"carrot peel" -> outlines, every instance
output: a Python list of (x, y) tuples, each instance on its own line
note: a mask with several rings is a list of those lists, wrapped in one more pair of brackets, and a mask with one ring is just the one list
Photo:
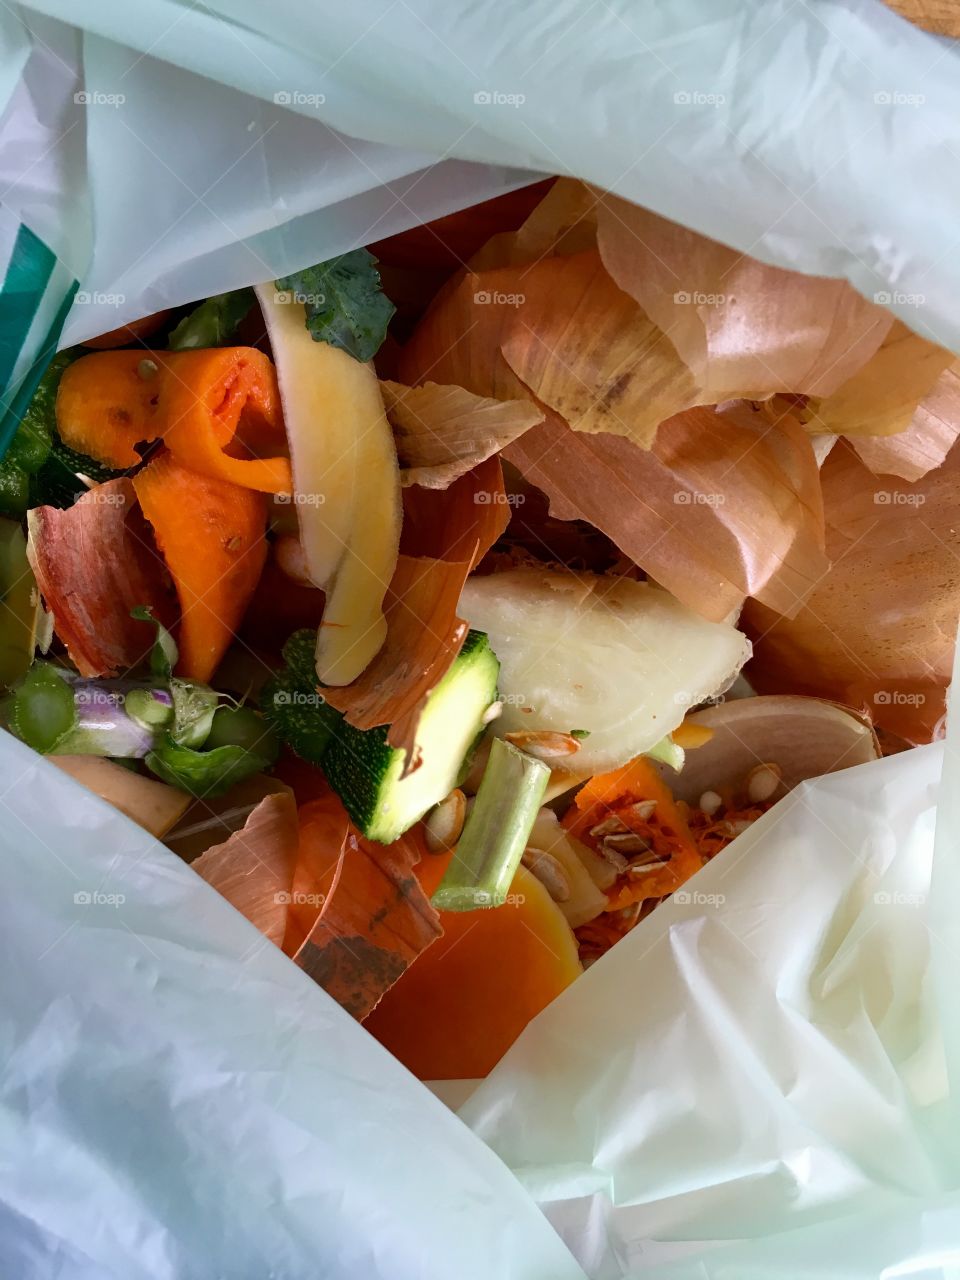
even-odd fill
[(56, 412), (58, 434), (68, 447), (115, 469), (129, 468), (141, 462), (134, 445), (153, 440), (161, 433), (157, 409), (160, 390), (160, 371), (166, 355), (138, 349), (101, 351), (82, 357), (64, 370), (57, 393)]
[(257, 584), (266, 556), (266, 498), (250, 489), (192, 471), (171, 453), (164, 452), (136, 475), (133, 484), (144, 515), (153, 528), (155, 539), (176, 587), (182, 613), (178, 639), (180, 654), (178, 674), (207, 683), (233, 638)]
[[(161, 437), (179, 460), (198, 473), (269, 494), (292, 491), (290, 460), (284, 455), (285, 443), (276, 373), (270, 360), (255, 348), (231, 347), (172, 352), (133, 350), (100, 351), (79, 359), (64, 372), (58, 391), (56, 411), (58, 432), (66, 445), (113, 468), (129, 468), (141, 462), (135, 445)], [(257, 456), (277, 451), (277, 456)]]
[(282, 438), (280, 402), (275, 370), (267, 357), (254, 348), (230, 347), (179, 352), (163, 369), (160, 405), (163, 437), (169, 449), (184, 465), (204, 475), (267, 493), (288, 493), (292, 491), (291, 469), (288, 457), (235, 457), (225, 450), (235, 443), (246, 443), (248, 453), (272, 438)]

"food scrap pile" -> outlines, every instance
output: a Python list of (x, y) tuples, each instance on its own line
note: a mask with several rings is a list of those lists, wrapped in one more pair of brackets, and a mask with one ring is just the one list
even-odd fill
[(6, 728), (167, 844), (423, 1079), (485, 1075), (533, 1016), (668, 897), (694, 891), (691, 880), (808, 779), (930, 740), (941, 732), (960, 594), (960, 378), (953, 358), (841, 283), (768, 267), (587, 185), (560, 178), (290, 275), (137, 321), (50, 361), (0, 468), (0, 678)]

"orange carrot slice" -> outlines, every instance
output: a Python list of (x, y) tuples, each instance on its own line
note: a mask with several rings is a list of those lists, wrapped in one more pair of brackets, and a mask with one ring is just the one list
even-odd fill
[(164, 442), (183, 464), (204, 475), (268, 493), (290, 493), (293, 487), (288, 457), (236, 457), (224, 451), (239, 433), (239, 441), (249, 441), (248, 454), (273, 437), (279, 445), (283, 438), (280, 400), (275, 370), (269, 359), (255, 348), (229, 347), (179, 352), (164, 368), (160, 407)]
[(178, 638), (180, 650), (179, 673), (194, 680), (208, 681), (230, 643), (256, 587), (266, 556), (266, 499), (250, 489), (192, 471), (171, 453), (164, 452), (137, 474), (133, 482), (144, 515), (153, 528), (155, 539), (176, 587), (182, 613)]
[(671, 894), (702, 867), (703, 861), (682, 812), (667, 786), (648, 759), (640, 756), (619, 769), (591, 778), (576, 795), (573, 803), (562, 821), (569, 832), (591, 848), (602, 852), (604, 838), (610, 833), (601, 829), (608, 819), (616, 819), (611, 825), (613, 833), (637, 835), (648, 843), (650, 858), (619, 878), (610, 891), (610, 910), (618, 910), (650, 898), (660, 898)]
[(157, 411), (160, 389), (160, 370), (167, 356), (139, 349), (98, 352), (80, 359), (66, 369), (60, 381), (56, 404), (57, 429), (65, 445), (111, 467), (121, 469), (136, 465), (141, 459), (133, 446), (139, 442), (154, 440), (160, 433)]

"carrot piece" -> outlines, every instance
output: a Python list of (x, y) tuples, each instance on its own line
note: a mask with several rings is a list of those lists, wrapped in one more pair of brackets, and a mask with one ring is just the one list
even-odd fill
[(128, 324), (83, 342), (83, 346), (97, 350), (106, 350), (127, 345), (136, 342), (141, 342), (161, 328), (171, 313), (170, 309), (166, 309), (130, 322)]
[(167, 362), (162, 377), (160, 412), (165, 443), (183, 464), (204, 475), (268, 493), (290, 493), (293, 487), (288, 457), (234, 457), (224, 451), (237, 435), (251, 453), (264, 447), (264, 441), (283, 442), (282, 417), (276, 372), (269, 358), (255, 348), (233, 347), (200, 349), (180, 352)]
[(194, 680), (208, 681), (233, 638), (257, 584), (267, 552), (265, 529), (267, 509), (265, 498), (250, 489), (192, 471), (171, 453), (164, 452), (136, 475), (133, 482), (143, 513), (153, 528), (155, 539), (176, 587), (182, 613), (178, 638), (180, 650), (179, 673)]
[[(665, 864), (621, 876), (611, 889), (609, 910), (619, 910), (650, 898), (660, 898), (671, 894), (702, 867), (703, 861), (684, 815), (667, 786), (648, 759), (640, 756), (617, 770), (591, 778), (577, 794), (562, 822), (569, 832), (593, 849), (600, 851), (604, 835), (594, 830), (608, 818), (618, 818), (621, 831), (633, 832), (646, 840), (656, 860)], [(652, 811), (644, 816), (644, 810), (636, 808), (645, 801), (655, 802)]]
[(58, 389), (56, 404), (57, 429), (64, 444), (113, 468), (126, 468), (138, 464), (141, 459), (133, 447), (137, 442), (154, 440), (161, 433), (157, 411), (160, 389), (160, 368), (168, 356), (139, 349), (98, 352), (77, 360), (64, 371)]
[[(58, 392), (56, 410), (58, 431), (67, 446), (116, 468), (131, 467), (141, 461), (134, 445), (163, 436), (170, 450), (196, 472), (269, 493), (292, 491), (290, 463), (286, 456), (256, 456), (286, 449), (276, 373), (268, 357), (254, 348), (232, 347), (168, 353), (127, 350), (97, 352), (78, 360), (64, 372)], [(247, 456), (232, 456), (224, 450), (240, 446)]]

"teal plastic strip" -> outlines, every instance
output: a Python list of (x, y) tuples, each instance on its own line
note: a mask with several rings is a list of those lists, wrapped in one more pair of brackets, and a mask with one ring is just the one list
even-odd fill
[(79, 284), (75, 280), (64, 297), (35, 360), (17, 384), (9, 401), (4, 397), (0, 402), (2, 413), (0, 417), (0, 461), (4, 457), (40, 380), (57, 350), (60, 336)]
[(27, 227), (21, 223), (0, 294), (0, 386), (7, 386), (56, 264), (55, 256), (48, 246)]
[(77, 287), (76, 281), (67, 289), (40, 348), (25, 374), (11, 387), (11, 380), (57, 265), (57, 258), (47, 245), (26, 226), (20, 224), (0, 294), (0, 386), (3, 390), (0, 404), (0, 459), (4, 456), (16, 431), (25, 408), (56, 349), (57, 343)]

